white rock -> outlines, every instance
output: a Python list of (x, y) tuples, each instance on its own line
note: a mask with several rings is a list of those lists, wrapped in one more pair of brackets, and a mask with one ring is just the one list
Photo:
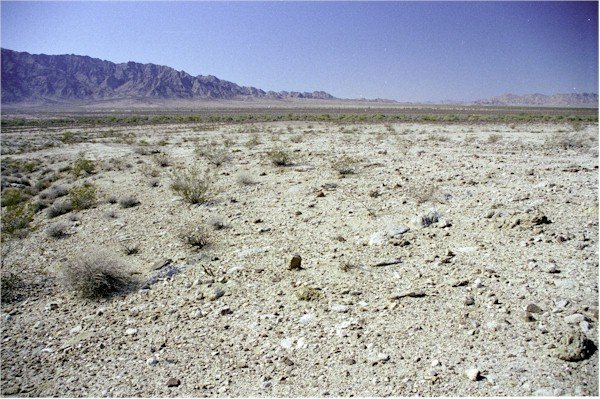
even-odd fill
[(579, 323), (580, 329), (581, 327), (582, 332), (587, 333), (590, 331), (591, 327), (588, 321), (583, 321)]
[(292, 338), (286, 338), (282, 340), (280, 344), (284, 349), (288, 349), (288, 350), (292, 348), (294, 341), (294, 339)]
[(71, 335), (76, 334), (82, 331), (82, 326), (80, 325), (76, 325), (78, 326), (73, 327), (69, 332)]
[(302, 316), (299, 320), (300, 323), (305, 325), (311, 323), (315, 318), (314, 314), (310, 314), (310, 313)]
[(136, 334), (138, 330), (135, 328), (128, 328), (125, 332), (126, 335), (132, 335)]
[(472, 368), (465, 371), (465, 375), (472, 381), (477, 381), (480, 376), (480, 372), (479, 370), (475, 368)]
[(335, 304), (331, 306), (331, 310), (334, 312), (346, 313), (347, 312), (350, 310), (350, 307), (346, 305), (339, 304)]
[(307, 345), (305, 339), (306, 338), (300, 337), (297, 341), (296, 347), (299, 349), (305, 348)]
[(584, 321), (585, 321), (585, 316), (581, 314), (577, 313), (567, 316), (564, 319), (566, 323), (571, 324), (578, 324)]

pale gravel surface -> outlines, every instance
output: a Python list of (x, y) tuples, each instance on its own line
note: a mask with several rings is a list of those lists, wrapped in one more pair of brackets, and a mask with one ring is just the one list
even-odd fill
[[(554, 125), (394, 125), (395, 133), (380, 125), (348, 125), (342, 134), (336, 125), (313, 123), (272, 123), (256, 125), (258, 133), (247, 133), (251, 125), (214, 127), (217, 131), (196, 131), (185, 125), (122, 128), (153, 144), (164, 138), (170, 143), (159, 148), (168, 153), (174, 164), (161, 170), (159, 187), (150, 187), (142, 166), (154, 166), (151, 155), (137, 155), (132, 145), (107, 139), (13, 156), (17, 158), (43, 158), (55, 169), (72, 161), (81, 150), (97, 161), (121, 157), (129, 166), (84, 178), (98, 186), (103, 197), (134, 194), (142, 204), (126, 210), (108, 202), (78, 213), (80, 221), (71, 221), (68, 214), (48, 221), (43, 213), (36, 216), (37, 229), (11, 250), (4, 263), (20, 269), (29, 286), (25, 300), (2, 304), (2, 392), (26, 396), (410, 396), (598, 395), (598, 354), (579, 362), (567, 362), (556, 357), (561, 338), (584, 327), (567, 317), (579, 312), (587, 323), (586, 335), (598, 346), (598, 149), (545, 149), (545, 138), (564, 126)], [(144, 290), (97, 302), (83, 300), (59, 285), (56, 276), (61, 266), (99, 247), (119, 255), (141, 281), (151, 277), (153, 263), (167, 257), (183, 271)], [(194, 138), (215, 140), (232, 139), (231, 161), (214, 170), (219, 190), (211, 204), (196, 206), (185, 204), (169, 190), (170, 171), (192, 164), (207, 165), (193, 156)], [(212, 246), (197, 252), (183, 244), (177, 233), (186, 222), (204, 224), (211, 216), (221, 216), (228, 228), (211, 231)], [(530, 215), (537, 209), (553, 222), (542, 226), (498, 227), (515, 213)], [(265, 152), (280, 145), (292, 153), (294, 165), (280, 168), (270, 164)], [(330, 165), (344, 154), (356, 158), (359, 173), (341, 178)], [(409, 226), (410, 231), (379, 245), (368, 245), (373, 234), (394, 226)], [(69, 223), (69, 237), (57, 241), (45, 236), (44, 227), (58, 221)], [(415, 225), (413, 218), (434, 209), (443, 221), (423, 229)], [(304, 285), (320, 289), (321, 299), (300, 302), (295, 293)], [(139, 255), (122, 256), (119, 243), (127, 239), (140, 244)], [(288, 271), (287, 264), (294, 253), (302, 255), (304, 271)], [(427, 201), (417, 205), (418, 192), (431, 185), (437, 188)], [(243, 186), (235, 180), (240, 172), (247, 172), (258, 183)], [(536, 303), (543, 311), (526, 322), (525, 307)], [(218, 286), (226, 294), (213, 302), (204, 297)], [(424, 292), (424, 297), (389, 298), (410, 290)], [(256, 134), (263, 143), (250, 149), (244, 144)], [(401, 258), (401, 263), (376, 268), (373, 264)], [(503, 135), (498, 144), (486, 142), (491, 133)], [(471, 368), (482, 376), (475, 382), (466, 375)], [(179, 387), (167, 387), (169, 378), (180, 379)], [(585, 132), (596, 136), (599, 128), (593, 124)], [(108, 219), (105, 213), (113, 208), (119, 218)], [(302, 142), (290, 141), (301, 134)], [(92, 136), (102, 129), (89, 129)]]

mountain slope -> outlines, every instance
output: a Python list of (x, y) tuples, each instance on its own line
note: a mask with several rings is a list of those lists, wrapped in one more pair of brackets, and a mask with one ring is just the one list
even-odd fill
[(531, 94), (521, 95), (507, 94), (487, 99), (483, 99), (473, 102), (478, 105), (509, 106), (552, 106), (559, 107), (564, 106), (597, 107), (599, 99), (598, 94), (592, 93), (572, 93), (547, 95), (535, 93), (537, 94)]
[(231, 82), (221, 80), (213, 76), (193, 76), (166, 66), (131, 62), (118, 64), (86, 56), (68, 55), (38, 55), (1, 49), (2, 84), (1, 99), (3, 103), (34, 102), (55, 102), (96, 101), (112, 99), (139, 98), (180, 99), (234, 99), (255, 98), (278, 99), (298, 98), (317, 99), (335, 99), (329, 94), (320, 90), (310, 93), (265, 91), (252, 87), (243, 87)]

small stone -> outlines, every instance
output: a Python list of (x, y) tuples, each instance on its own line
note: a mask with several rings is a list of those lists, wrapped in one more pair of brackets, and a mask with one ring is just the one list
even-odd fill
[(587, 333), (591, 330), (591, 326), (589, 322), (585, 321), (581, 321), (579, 324), (580, 328), (581, 328), (582, 332)]
[(480, 372), (479, 370), (475, 368), (471, 368), (466, 371), (465, 374), (469, 380), (474, 381), (476, 381), (480, 379)]
[(474, 285), (475, 288), (483, 288), (484, 286), (481, 279), (480, 280), (479, 278), (475, 280)]
[(293, 345), (294, 339), (292, 338), (284, 338), (280, 343), (281, 347), (282, 347), (285, 349), (291, 349)]
[(158, 364), (158, 358), (157, 360), (155, 356), (151, 357), (146, 360), (146, 364), (150, 366), (154, 366)]
[(576, 313), (569, 316), (565, 317), (565, 322), (569, 324), (578, 324), (584, 321), (585, 321), (585, 316), (579, 313)]
[(352, 365), (356, 364), (356, 360), (352, 358), (347, 358), (344, 360), (344, 364), (348, 365)]
[(45, 310), (50, 310), (50, 311), (58, 309), (59, 305), (56, 303), (49, 303), (45, 306)]
[(125, 332), (126, 335), (134, 335), (136, 334), (138, 330), (135, 328), (128, 328)]
[(535, 322), (536, 320), (530, 312), (526, 311), (525, 310), (524, 321), (527, 322)]
[(350, 309), (350, 307), (346, 305), (336, 304), (335, 304), (331, 306), (331, 310), (334, 312), (345, 313), (349, 311)]
[(288, 269), (289, 270), (302, 270), (301, 263), (302, 263), (302, 259), (300, 255), (296, 254), (294, 254), (289, 264)]
[(207, 295), (206, 293), (206, 298), (211, 301), (214, 301), (220, 298), (225, 294), (224, 290), (219, 287), (215, 287), (213, 288), (208, 290)]
[(325, 197), (325, 195), (323, 191), (320, 191), (316, 196), (317, 198), (321, 198)]
[(526, 310), (527, 312), (532, 313), (536, 313), (540, 314), (543, 313), (543, 310), (538, 306), (535, 304), (531, 303), (527, 305)]
[(172, 377), (173, 378), (169, 378), (169, 379), (167, 382), (167, 387), (176, 387), (180, 386), (181, 382), (179, 379)]
[(198, 310), (194, 310), (190, 315), (194, 319), (203, 317), (204, 315), (200, 309), (196, 309)]

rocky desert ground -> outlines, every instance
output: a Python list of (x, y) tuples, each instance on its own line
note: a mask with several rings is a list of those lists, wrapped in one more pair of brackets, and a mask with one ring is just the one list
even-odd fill
[[(14, 128), (2, 132), (2, 296), (1, 393), (6, 396), (178, 397), (233, 396), (598, 396), (598, 125), (558, 123), (433, 123), (351, 124), (283, 121), (239, 124), (215, 123), (77, 127)], [(89, 295), (108, 280), (108, 288), (121, 288), (111, 295)], [(184, 190), (190, 181), (196, 191)]]

